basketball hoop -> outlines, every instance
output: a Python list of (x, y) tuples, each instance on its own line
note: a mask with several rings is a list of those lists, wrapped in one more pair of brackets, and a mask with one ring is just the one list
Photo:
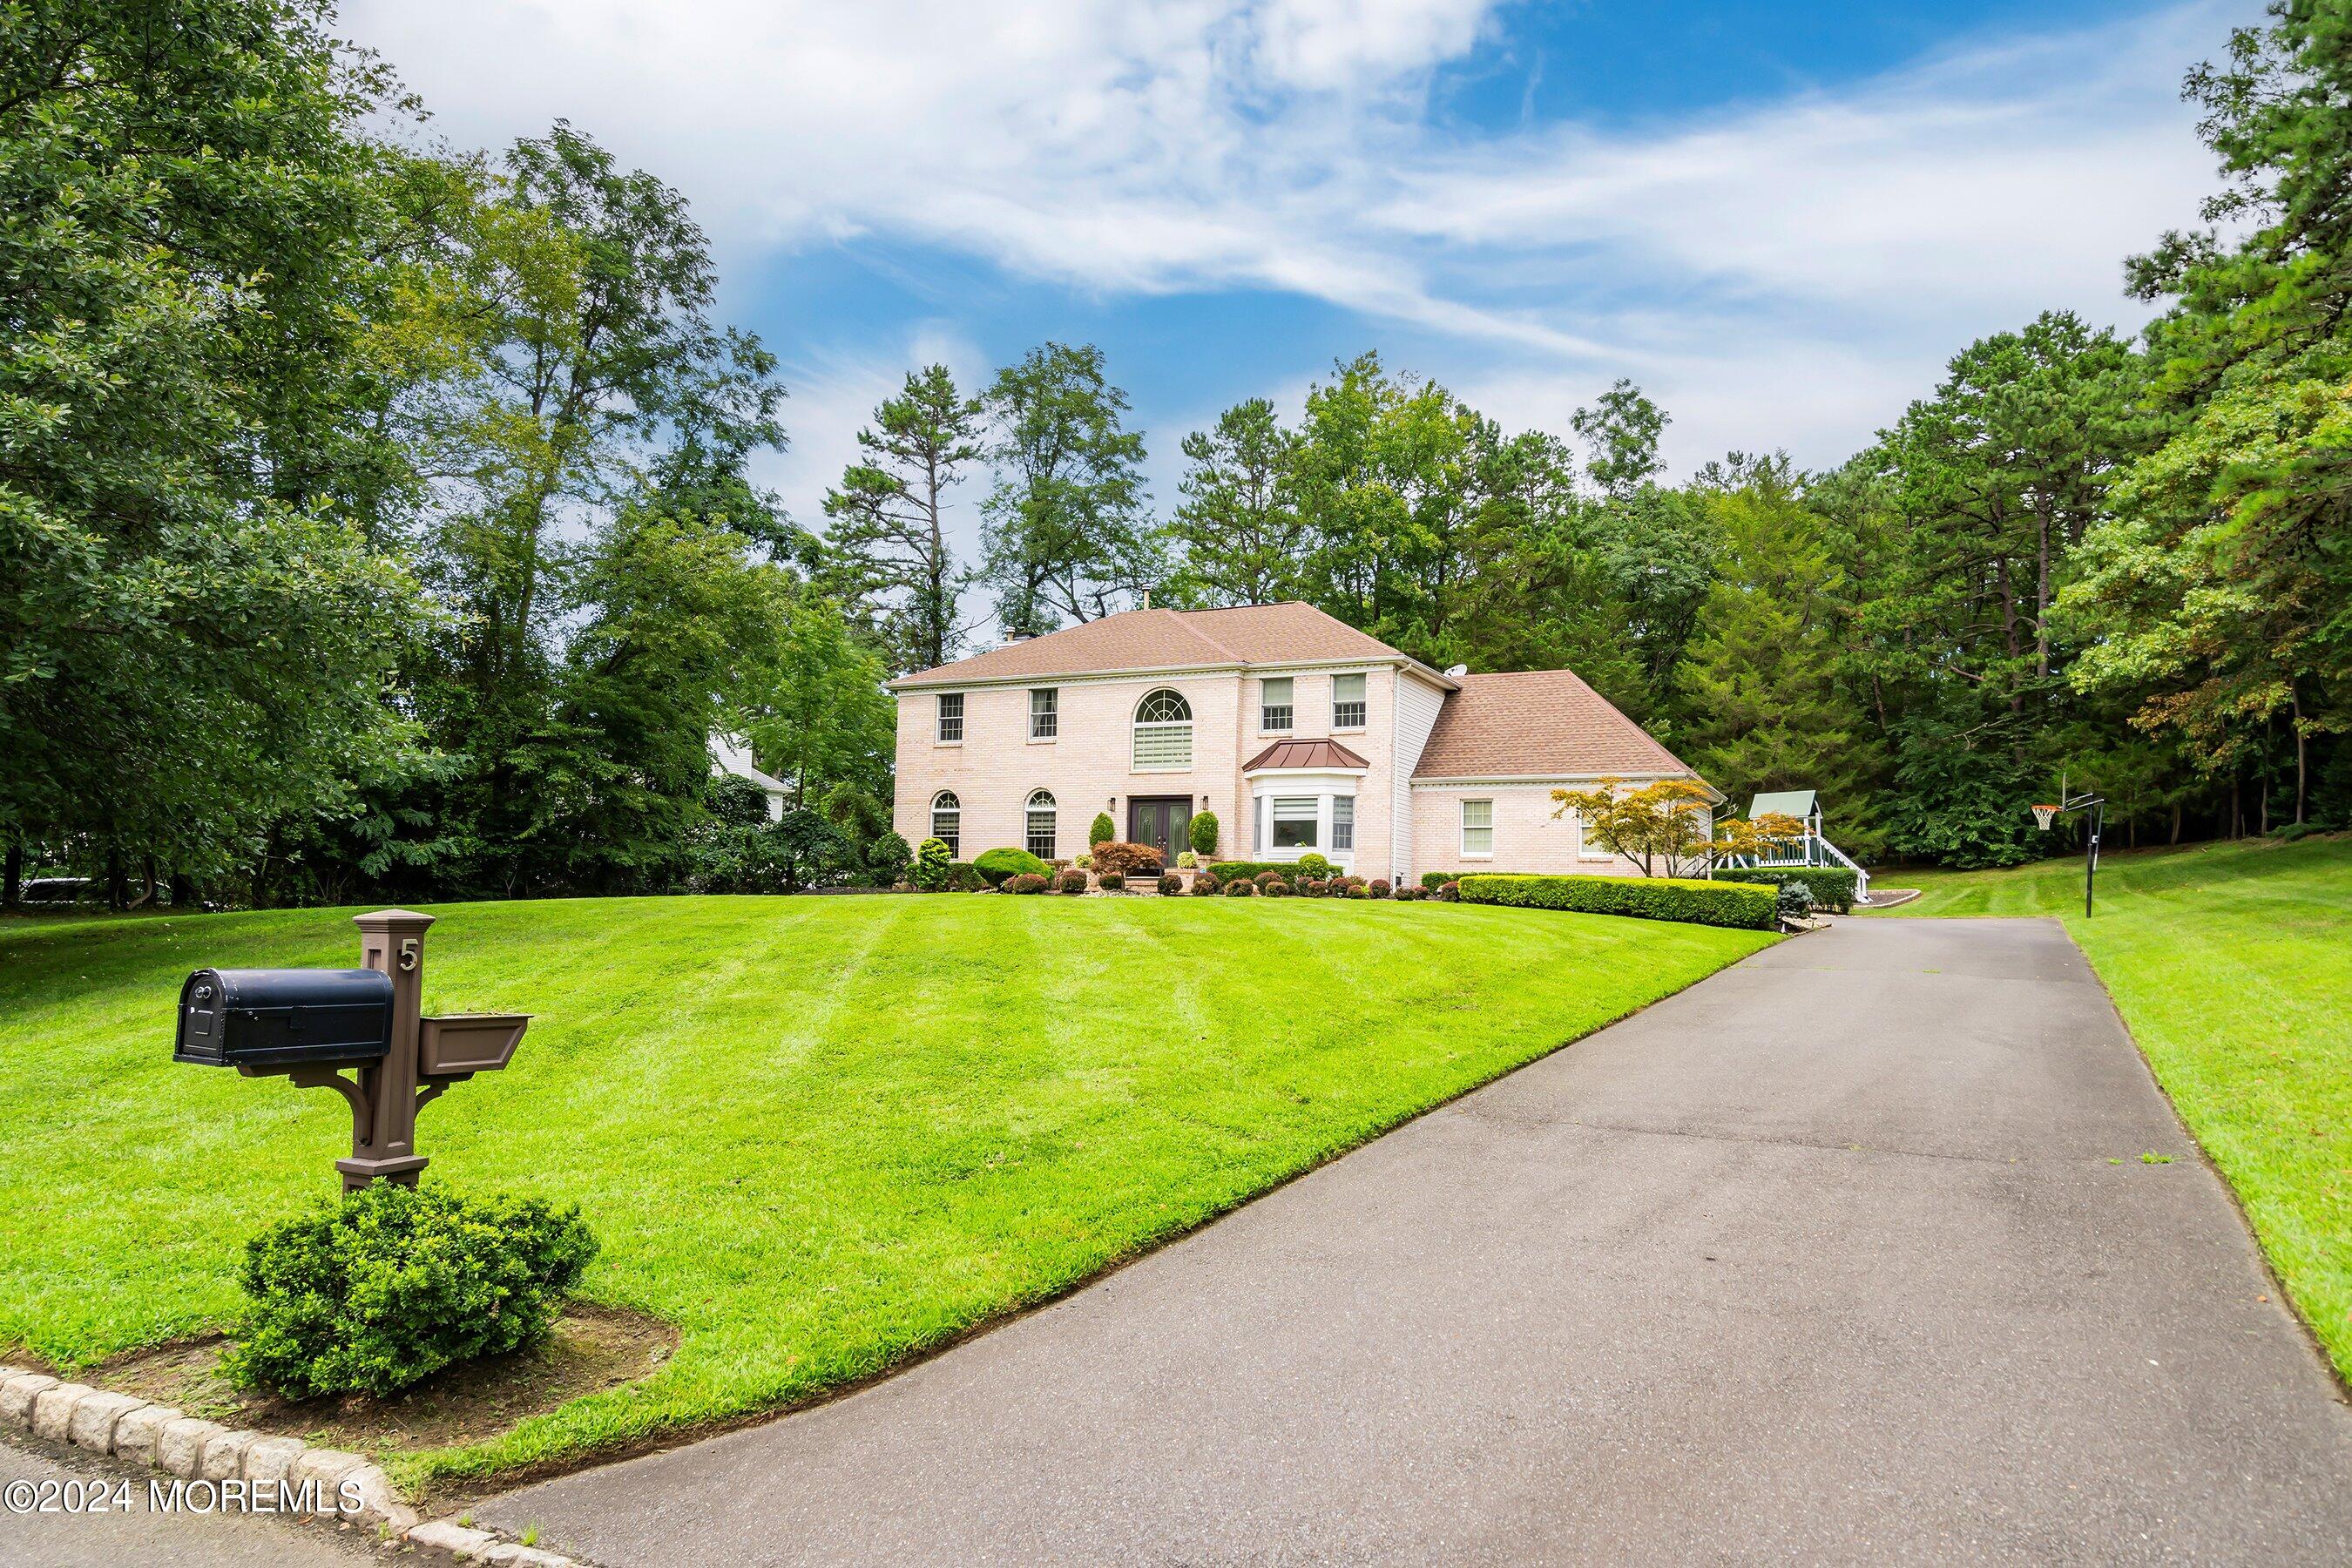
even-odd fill
[(2031, 808), (2040, 829), (2048, 831), (2061, 808), (2055, 804), (2033, 804)]

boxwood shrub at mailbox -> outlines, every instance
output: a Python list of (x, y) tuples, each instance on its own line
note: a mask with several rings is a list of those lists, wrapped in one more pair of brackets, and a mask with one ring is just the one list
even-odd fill
[(352, 1393), (386, 1396), (454, 1363), (521, 1349), (544, 1339), (598, 1247), (575, 1206), (557, 1208), (537, 1199), (464, 1197), (438, 1186), (376, 1182), (308, 1215), (272, 1226), (248, 1242), (240, 1280), (250, 1300), (241, 1341), (224, 1357), (223, 1369), (233, 1381), (297, 1399)]
[(1459, 878), (1459, 901), (1588, 912), (1746, 929), (1772, 930), (1776, 924), (1776, 891), (1767, 887), (1693, 879), (1569, 875), (1553, 876), (1479, 874)]

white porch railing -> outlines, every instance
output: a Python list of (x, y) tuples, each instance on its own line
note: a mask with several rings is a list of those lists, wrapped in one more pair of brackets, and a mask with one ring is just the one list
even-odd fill
[(1784, 852), (1771, 856), (1734, 856), (1728, 863), (1735, 868), (1789, 868), (1838, 865), (1856, 873), (1856, 899), (1866, 901), (1868, 894), (1868, 872), (1822, 836), (1811, 832)]

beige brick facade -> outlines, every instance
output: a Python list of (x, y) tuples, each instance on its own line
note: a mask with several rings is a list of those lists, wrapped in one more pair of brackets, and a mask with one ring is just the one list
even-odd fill
[[(1218, 817), (1222, 857), (1281, 861), (1305, 853), (1303, 822), (1317, 850), (1361, 877), (1408, 879), (1427, 869), (1622, 873), (1634, 868), (1611, 856), (1584, 854), (1575, 823), (1551, 816), (1550, 789), (1607, 773), (1633, 784), (1691, 775), (1679, 761), (1570, 671), (1444, 675), (1307, 605), (1296, 603), (1209, 611), (1137, 610), (1002, 647), (899, 680), (895, 827), (911, 843), (945, 833), (940, 801), (954, 798), (954, 854), (965, 861), (990, 848), (1023, 847), (1065, 860), (1083, 854), (1094, 816), (1108, 812), (1119, 837), (1134, 836), (1136, 803), (1161, 799)], [(1182, 766), (1136, 766), (1138, 709), (1162, 689), (1181, 696), (1191, 712), (1191, 760)], [(1481, 858), (1460, 849), (1464, 800), (1492, 802), (1493, 852)], [(1362, 721), (1337, 728), (1338, 682), (1362, 680)], [(1289, 682), (1289, 727), (1264, 727), (1267, 681)], [(1030, 844), (1030, 801), (1043, 790), (1053, 801), (1052, 842)], [(1053, 692), (1054, 735), (1033, 735), (1033, 693)], [(941, 702), (961, 702), (961, 735), (941, 740)], [(1339, 849), (1334, 834), (1342, 803), (1352, 811), (1352, 846)], [(1333, 743), (1284, 748), (1255, 773), (1244, 768), (1282, 740)]]
[[(1423, 782), (1413, 786), (1414, 846), (1412, 875), (1439, 870), (1575, 874), (1638, 875), (1640, 868), (1623, 858), (1589, 847), (1572, 814), (1554, 817), (1550, 792), (1557, 787), (1590, 787), (1587, 781)], [(1486, 857), (1468, 855), (1461, 850), (1464, 801), (1490, 801), (1493, 850)], [(1628, 779), (1629, 787), (1652, 781)]]
[[(1122, 838), (1131, 830), (1130, 804), (1138, 798), (1186, 796), (1192, 812), (1213, 811), (1220, 823), (1222, 856), (1238, 858), (1255, 854), (1252, 794), (1241, 764), (1285, 735), (1328, 737), (1380, 763), (1355, 784), (1355, 865), (1368, 875), (1390, 875), (1401, 848), (1393, 831), (1395, 684), (1400, 676), (1393, 668), (1317, 666), (1232, 672), (1048, 679), (1022, 683), (925, 688), (900, 693), (894, 826), (912, 844), (932, 835), (934, 803), (942, 792), (953, 793), (959, 805), (958, 858), (968, 859), (988, 847), (1025, 847), (1027, 802), (1041, 788), (1055, 796), (1055, 858), (1071, 858), (1086, 850), (1087, 827), (1097, 812), (1108, 812)], [(1134, 716), (1146, 697), (1165, 689), (1181, 695), (1192, 713), (1192, 763), (1181, 770), (1137, 769), (1133, 754)], [(1336, 676), (1365, 676), (1365, 723), (1357, 729), (1331, 728)], [(1262, 681), (1286, 678), (1292, 681), (1293, 724), (1287, 732), (1260, 727)], [(1030, 739), (1031, 691), (1055, 690), (1057, 734), (1051, 742)], [(964, 709), (961, 741), (938, 741), (939, 698), (960, 693)]]

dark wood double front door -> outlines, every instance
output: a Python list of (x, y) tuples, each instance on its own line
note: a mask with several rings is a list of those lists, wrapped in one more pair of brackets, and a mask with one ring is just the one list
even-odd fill
[(1188, 832), (1192, 813), (1191, 795), (1170, 797), (1129, 797), (1128, 840), (1160, 848), (1169, 866), (1173, 866), (1180, 852), (1188, 847)]

